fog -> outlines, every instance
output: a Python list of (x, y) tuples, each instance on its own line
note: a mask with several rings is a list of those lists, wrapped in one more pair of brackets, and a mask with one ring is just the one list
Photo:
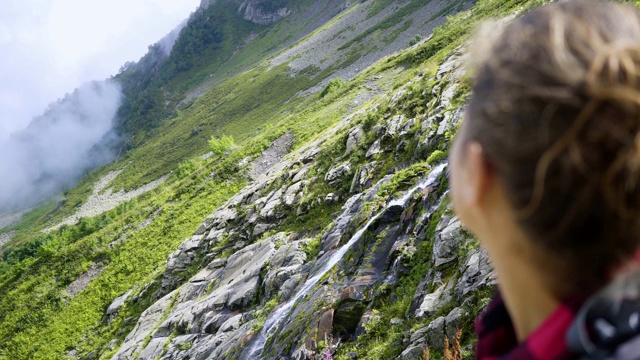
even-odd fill
[(74, 184), (89, 169), (102, 165), (115, 157), (115, 150), (113, 146), (117, 141), (116, 136), (112, 130), (121, 99), (120, 87), (117, 83), (110, 81), (86, 83), (61, 100), (49, 106), (43, 115), (33, 120), (26, 129), (15, 133), (5, 139), (0, 138), (0, 211), (14, 210), (35, 204), (40, 201), (59, 192), (66, 187)]
[(121, 0), (99, 1), (65, 0), (1, 0), (0, 5), (0, 122), (0, 213), (30, 206), (75, 184), (87, 170), (106, 163), (115, 157), (117, 139), (112, 130), (121, 98), (119, 86), (110, 81), (88, 82), (111, 77), (125, 62), (138, 60), (146, 52), (149, 45), (159, 41), (165, 53), (169, 52), (185, 20), (197, 6), (200, 0)]

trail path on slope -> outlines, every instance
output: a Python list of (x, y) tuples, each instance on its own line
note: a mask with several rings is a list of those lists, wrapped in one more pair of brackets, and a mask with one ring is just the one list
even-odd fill
[(45, 229), (44, 232), (49, 232), (57, 229), (65, 225), (71, 225), (76, 223), (80, 218), (87, 217), (93, 217), (113, 209), (123, 202), (130, 200), (145, 193), (154, 189), (167, 180), (169, 175), (164, 176), (137, 189), (127, 192), (123, 190), (113, 193), (112, 189), (108, 189), (104, 193), (100, 193), (122, 172), (122, 170), (110, 172), (96, 183), (92, 194), (88, 199), (75, 214), (65, 219), (60, 223), (52, 227)]

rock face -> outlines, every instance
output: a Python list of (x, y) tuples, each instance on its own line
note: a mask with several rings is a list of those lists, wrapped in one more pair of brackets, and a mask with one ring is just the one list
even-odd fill
[[(323, 351), (331, 352), (381, 326), (398, 330), (415, 323), (419, 330), (406, 332), (397, 359), (421, 359), (426, 347), (436, 350), (443, 348), (445, 338), (451, 342), (486, 299), (495, 281), (487, 255), (467, 233), (449, 208), (442, 184), (446, 176), (436, 176), (430, 184), (407, 191), (418, 179), (397, 180), (400, 166), (381, 175), (385, 157), (395, 158), (415, 144), (415, 159), (420, 159), (421, 143), (431, 148), (445, 136), (438, 131), (445, 121), (447, 130), (459, 119), (439, 104), (450, 100), (451, 92), (447, 87), (458, 66), (455, 62), (438, 71), (439, 81), (433, 92), (428, 116), (410, 118), (403, 114), (389, 114), (376, 127), (350, 126), (351, 116), (342, 122), (334, 131), (309, 146), (289, 155), (293, 137), (287, 132), (251, 164), (254, 170), (253, 181), (205, 219), (168, 259), (161, 278), (156, 302), (145, 310), (116, 353), (114, 359), (150, 358), (171, 359), (318, 359)], [(397, 301), (395, 290), (403, 285), (401, 279), (409, 274), (416, 276), (416, 262), (422, 265), (421, 281), (406, 298), (411, 305), (406, 316), (385, 317), (377, 311), (377, 305)], [(329, 226), (316, 231), (292, 231), (291, 219), (323, 216), (318, 210), (334, 207)], [(326, 161), (327, 139), (336, 133), (345, 149)], [(113, 301), (105, 313), (109, 317), (135, 298), (129, 292)], [(400, 88), (389, 100), (397, 106), (405, 102), (410, 92)], [(256, 13), (259, 2), (245, 1), (242, 10)], [(435, 165), (417, 167), (425, 174), (434, 171)], [(393, 186), (406, 186), (390, 191)]]
[(276, 22), (290, 15), (291, 10), (285, 6), (278, 6), (277, 2), (270, 0), (246, 0), (239, 6), (238, 13), (243, 15), (244, 19), (258, 25), (268, 25)]

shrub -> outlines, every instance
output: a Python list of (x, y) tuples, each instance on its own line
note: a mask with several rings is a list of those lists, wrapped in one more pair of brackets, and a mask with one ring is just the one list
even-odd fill
[(330, 93), (340, 88), (344, 83), (342, 79), (340, 78), (334, 78), (329, 81), (329, 82), (324, 88), (320, 94), (320, 98), (323, 98)]
[(418, 34), (413, 38), (410, 40), (409, 45), (412, 46), (416, 45), (418, 43), (422, 40), (422, 36)]
[(427, 163), (431, 165), (432, 164), (440, 162), (446, 159), (447, 156), (446, 153), (440, 150), (435, 150), (427, 159)]
[(235, 142), (232, 136), (224, 135), (219, 138), (212, 136), (209, 141), (209, 145), (210, 149), (214, 154), (219, 155), (223, 155), (236, 146)]

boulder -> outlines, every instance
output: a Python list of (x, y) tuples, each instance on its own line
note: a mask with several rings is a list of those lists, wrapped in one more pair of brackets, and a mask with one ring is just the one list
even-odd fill
[(334, 185), (342, 180), (351, 173), (351, 165), (348, 161), (341, 164), (335, 166), (330, 169), (325, 176), (325, 180), (329, 185)]
[(461, 269), (462, 275), (454, 290), (454, 295), (461, 304), (467, 295), (483, 286), (492, 286), (496, 284), (496, 278), (490, 263), (489, 257), (484, 249), (475, 249), (469, 253), (465, 262)]
[(231, 317), (221, 325), (218, 331), (221, 332), (228, 332), (236, 330), (240, 327), (241, 324), (242, 314), (238, 314), (236, 315)]
[(363, 127), (359, 126), (350, 130), (347, 138), (346, 145), (346, 149), (343, 157), (345, 157), (352, 153), (358, 146), (364, 137), (364, 132)]
[(106, 311), (106, 315), (113, 315), (117, 313), (124, 305), (126, 301), (129, 297), (130, 296), (132, 291), (130, 290), (121, 296), (116, 298), (109, 306)]
[(442, 231), (436, 233), (433, 248), (433, 253), (432, 258), (435, 266), (439, 267), (457, 259), (459, 247), (467, 240), (467, 235), (463, 232), (461, 224), (457, 218), (454, 218), (449, 220), (449, 221)]
[(440, 307), (452, 300), (452, 292), (455, 282), (455, 278), (451, 278), (447, 283), (440, 286), (433, 292), (424, 296), (424, 297), (419, 307), (415, 312), (416, 318), (426, 318), (431, 316), (438, 311)]
[(290, 207), (292, 206), (297, 202), (299, 202), (299, 195), (303, 184), (302, 182), (298, 182), (288, 187), (283, 197), (283, 202), (286, 206)]

